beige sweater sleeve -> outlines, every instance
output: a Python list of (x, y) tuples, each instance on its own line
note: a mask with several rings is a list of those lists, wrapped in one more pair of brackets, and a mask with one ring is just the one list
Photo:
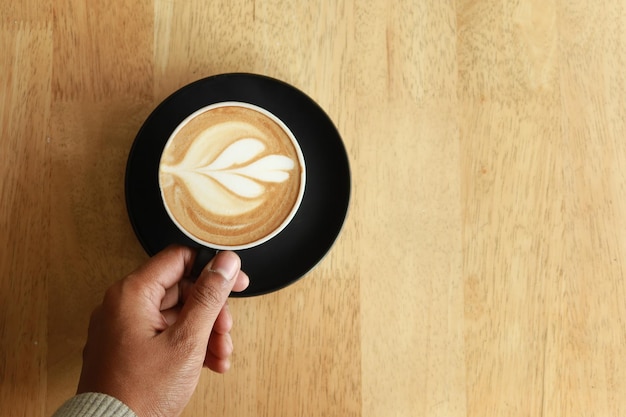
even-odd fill
[(54, 413), (52, 417), (137, 417), (135, 413), (123, 403), (115, 398), (102, 393), (83, 393), (72, 398), (67, 401)]

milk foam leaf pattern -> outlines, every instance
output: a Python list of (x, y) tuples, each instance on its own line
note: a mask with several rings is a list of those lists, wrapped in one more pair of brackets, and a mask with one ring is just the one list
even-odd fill
[(239, 196), (247, 198), (258, 198), (264, 193), (264, 186), (248, 178), (232, 172), (224, 171), (218, 171), (204, 172), (199, 170), (199, 173), (205, 174)]
[[(195, 137), (190, 146), (185, 153), (181, 165), (188, 167), (198, 167), (213, 164), (215, 169), (224, 168), (236, 164), (240, 164), (250, 160), (263, 151), (265, 147), (264, 143), (252, 136), (238, 140), (234, 142), (231, 141), (232, 131), (247, 130), (249, 127), (236, 122), (225, 122), (209, 127)], [(229, 144), (226, 149), (222, 150), (219, 156), (215, 157), (214, 151), (215, 143), (220, 143)]]
[(205, 167), (197, 167), (196, 172), (205, 174), (221, 184), (231, 192), (246, 198), (256, 198), (261, 196), (265, 188), (259, 182), (271, 182), (278, 183), (286, 181), (289, 177), (289, 171), (293, 169), (296, 163), (284, 155), (268, 155), (256, 161), (250, 162), (266, 148), (260, 140), (248, 138), (236, 141), (219, 154), (215, 160)]
[(292, 170), (295, 164), (290, 158), (280, 155), (270, 155), (261, 159), (246, 166), (233, 170), (234, 172), (254, 178), (260, 181), (279, 183), (287, 180), (289, 176), (288, 171)]
[(265, 156), (255, 160), (266, 149), (262, 141), (252, 138), (239, 139), (227, 147), (211, 161), (205, 161), (195, 155), (186, 155), (181, 163), (175, 166), (165, 166), (161, 168), (166, 172), (178, 176), (183, 182), (197, 201), (209, 211), (230, 215), (240, 215), (257, 207), (261, 202), (267, 183), (282, 183), (288, 179), (291, 171), (295, 166), (295, 162), (287, 156), (274, 154)]
[(228, 146), (207, 168), (209, 169), (216, 170), (227, 168), (236, 165), (245, 163), (251, 160), (265, 149), (265, 145), (259, 140), (252, 138), (245, 138), (237, 141)]
[(189, 190), (198, 204), (205, 210), (221, 216), (238, 216), (253, 210), (262, 204), (262, 199), (250, 199), (242, 198), (225, 190), (219, 183), (213, 180), (208, 176), (194, 172), (187, 171), (178, 173), (185, 185)]

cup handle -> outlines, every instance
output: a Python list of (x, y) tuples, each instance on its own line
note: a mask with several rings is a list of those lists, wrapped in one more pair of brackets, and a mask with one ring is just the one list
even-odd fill
[(196, 256), (191, 270), (190, 281), (195, 282), (206, 265), (216, 256), (219, 251), (217, 250), (204, 247), (197, 248)]

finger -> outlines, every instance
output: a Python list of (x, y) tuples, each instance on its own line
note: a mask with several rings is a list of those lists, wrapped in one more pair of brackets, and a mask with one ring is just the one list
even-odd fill
[(189, 273), (195, 254), (194, 250), (188, 247), (180, 245), (170, 245), (155, 255), (132, 274), (133, 279), (149, 282), (156, 281), (165, 288), (169, 288), (178, 282), (181, 278)]
[(160, 310), (163, 311), (174, 307), (179, 304), (180, 291), (182, 280), (180, 282), (172, 287), (165, 290), (165, 293), (161, 301)]
[(150, 299), (154, 305), (160, 306), (167, 290), (172, 287), (186, 275), (191, 267), (194, 255), (194, 251), (190, 248), (178, 245), (172, 245), (153, 256), (148, 262), (132, 273), (125, 280), (137, 284), (137, 286), (146, 289), (145, 293)]
[[(185, 278), (179, 281), (175, 287), (167, 289), (161, 305), (161, 311), (172, 307), (179, 303), (183, 304), (186, 300), (194, 283), (190, 280)], [(249, 285), (250, 280), (247, 274), (240, 270), (238, 274), (237, 279), (231, 291), (238, 292), (245, 290)], [(205, 267), (211, 269), (215, 258), (213, 257)]]
[(217, 373), (224, 373), (228, 371), (231, 367), (231, 363), (229, 358), (222, 359), (214, 356), (208, 351), (204, 361), (203, 366), (212, 370)]
[[(177, 307), (177, 306), (172, 308), (164, 310), (161, 313), (165, 321), (167, 327), (171, 326), (172, 325), (178, 320), (178, 316), (180, 315), (180, 307)], [(165, 330), (165, 328), (161, 329), (159, 329), (160, 331)]]
[[(229, 309), (228, 303), (226, 303), (220, 312), (216, 320), (213, 328), (213, 332), (224, 334), (229, 333), (232, 328), (233, 322), (232, 316)], [(175, 323), (180, 313), (181, 308), (178, 303), (172, 304), (165, 302), (170, 296), (166, 294), (161, 312), (164, 319), (168, 327)], [(168, 291), (176, 289), (176, 287), (174, 287)], [(165, 330), (164, 329), (156, 329), (160, 331)], [(175, 298), (179, 298), (177, 294)]]
[(232, 328), (233, 322), (232, 317), (229, 310), (228, 303), (226, 303), (220, 312), (217, 318), (213, 327), (213, 333), (226, 334), (230, 332)]
[[(179, 303), (184, 304), (192, 290), (194, 283), (188, 279), (184, 279), (179, 282), (177, 286), (167, 290), (161, 309), (167, 309)], [(239, 292), (244, 290), (249, 286), (249, 276), (240, 270), (232, 290), (234, 292)], [(212, 260), (205, 268), (212, 269)]]
[(241, 271), (240, 271), (235, 284), (233, 287), (233, 291), (236, 292), (240, 292), (244, 290), (249, 286), (250, 280), (248, 276), (245, 272)]
[(210, 267), (205, 268), (192, 288), (175, 325), (171, 327), (172, 331), (189, 336), (197, 337), (205, 341), (205, 348), (214, 324), (234, 285), (239, 272), (241, 261), (235, 253), (230, 251), (225, 251), (217, 254)]
[(233, 351), (233, 345), (231, 337), (229, 333), (223, 334), (214, 333), (211, 334), (208, 345), (208, 353), (209, 353), (216, 358), (221, 359), (228, 359)]

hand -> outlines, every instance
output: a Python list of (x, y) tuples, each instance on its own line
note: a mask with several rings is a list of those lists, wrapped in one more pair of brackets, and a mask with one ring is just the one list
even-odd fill
[(240, 259), (234, 252), (220, 252), (204, 269), (195, 284), (183, 278), (189, 274), (195, 254), (193, 250), (180, 246), (171, 246), (156, 255), (140, 268), (112, 286), (106, 293), (102, 305), (94, 310), (90, 323), (87, 342), (83, 352), (83, 365), (77, 393), (96, 392), (108, 394), (122, 401), (140, 416), (176, 416), (181, 414), (197, 386), (203, 365), (217, 372), (226, 372), (230, 365), (229, 358), (232, 352), (232, 341), (230, 335), (232, 320), (226, 301), (230, 291), (243, 291), (250, 284), (247, 275), (240, 270)]

